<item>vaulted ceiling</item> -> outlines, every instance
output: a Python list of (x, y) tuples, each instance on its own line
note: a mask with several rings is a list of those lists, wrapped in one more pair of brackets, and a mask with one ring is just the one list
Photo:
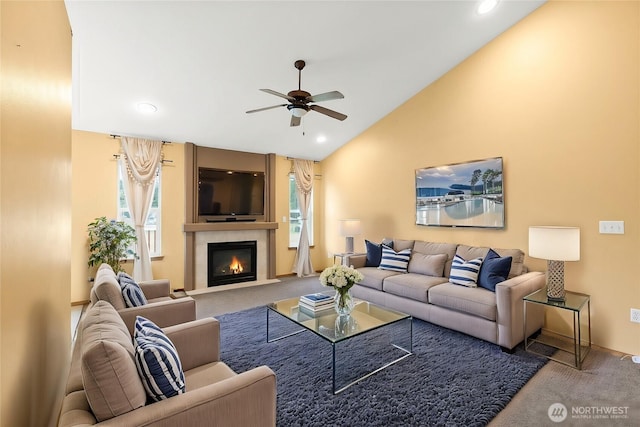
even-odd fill
[[(162, 1), (103, 1), (65, 0), (73, 34), (73, 129), (145, 137), (235, 150), (321, 160), (369, 127), (541, 5), (544, 1), (502, 0), (491, 13), (480, 15), (476, 12), (479, 1)], [(289, 103), (286, 99), (258, 90), (266, 88), (285, 94), (298, 88), (298, 72), (293, 65), (298, 58), (307, 62), (302, 74), (301, 88), (312, 95), (337, 90), (345, 97), (316, 104), (349, 116), (343, 122), (311, 110), (303, 118), (300, 126), (290, 127), (291, 114), (285, 106), (247, 115), (247, 110)], [(158, 111), (147, 115), (138, 110), (139, 103), (152, 103)]]

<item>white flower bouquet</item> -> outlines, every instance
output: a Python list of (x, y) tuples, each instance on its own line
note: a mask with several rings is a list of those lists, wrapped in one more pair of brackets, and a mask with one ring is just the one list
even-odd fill
[(337, 290), (343, 290), (345, 291), (349, 289), (356, 283), (363, 280), (363, 276), (360, 272), (353, 268), (342, 265), (334, 265), (325, 269), (324, 269), (320, 276), (320, 281), (323, 286), (333, 287)]

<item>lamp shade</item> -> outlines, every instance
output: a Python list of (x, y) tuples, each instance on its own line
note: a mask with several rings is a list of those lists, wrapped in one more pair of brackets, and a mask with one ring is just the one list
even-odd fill
[(580, 229), (576, 227), (544, 226), (533, 226), (529, 228), (529, 256), (542, 259), (560, 261), (576, 261), (580, 260)]
[(346, 237), (350, 237), (362, 234), (361, 233), (361, 223), (359, 219), (347, 219), (343, 220), (340, 220), (340, 232), (341, 236)]

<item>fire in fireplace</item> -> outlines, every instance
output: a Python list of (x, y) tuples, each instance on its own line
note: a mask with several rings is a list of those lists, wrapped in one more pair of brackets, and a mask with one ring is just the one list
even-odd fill
[(257, 246), (256, 241), (240, 241), (236, 242), (220, 242), (208, 243), (208, 287), (257, 280), (257, 274), (256, 270)]

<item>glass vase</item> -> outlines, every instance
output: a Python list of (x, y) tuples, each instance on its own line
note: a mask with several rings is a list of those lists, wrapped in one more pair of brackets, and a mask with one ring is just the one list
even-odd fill
[(336, 312), (340, 315), (349, 315), (353, 309), (355, 304), (353, 298), (351, 294), (350, 288), (348, 289), (340, 288), (342, 289), (336, 289), (336, 293), (334, 297), (334, 305)]

